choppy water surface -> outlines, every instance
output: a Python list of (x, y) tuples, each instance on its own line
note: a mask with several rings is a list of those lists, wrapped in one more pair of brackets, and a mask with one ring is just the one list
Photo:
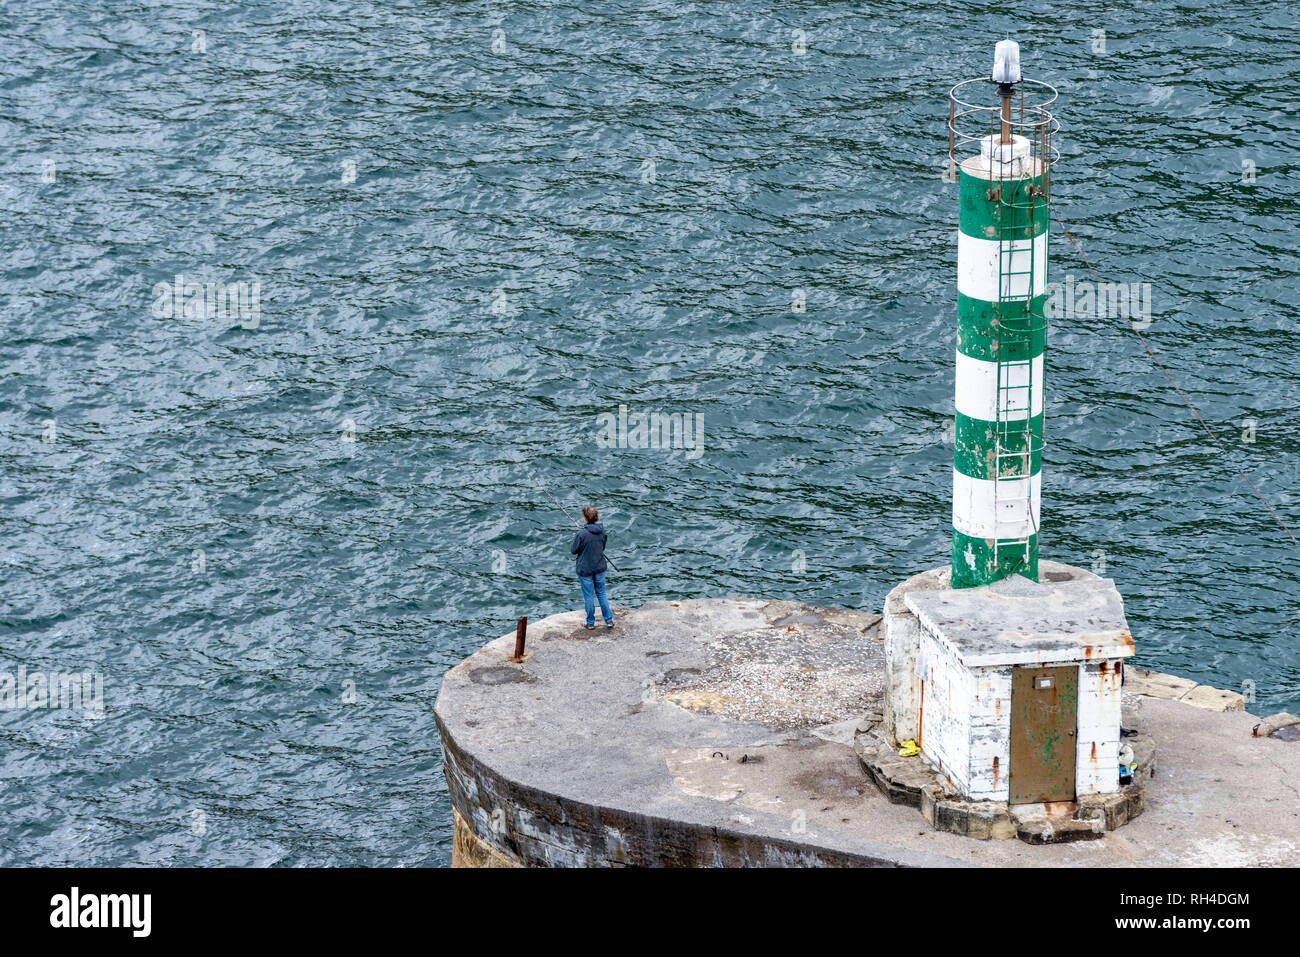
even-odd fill
[[(1297, 553), (1233, 469), (1249, 474), (1292, 527), (1299, 527), (1297, 161), (1300, 61), (1293, 4), (1184, 2), (994, 6), (964, 3), (265, 3), (26, 2), (0, 11), (0, 229), (4, 242), (0, 401), (4, 557), (0, 604), (0, 669), (101, 672), (106, 717), (63, 711), (1, 711), (0, 863), (441, 865), (449, 860), (450, 817), (431, 707), (442, 671), (514, 622), (576, 605), (564, 520), (528, 481), (521, 459), (568, 504), (599, 503), (625, 570), (610, 581), (616, 603), (736, 593), (873, 609), (903, 576), (946, 562), (949, 541), (956, 194), (941, 178), (947, 85), (988, 71), (993, 42), (1010, 32), (1022, 41), (1025, 70), (1061, 87), (1062, 152), (1053, 199), (1106, 280), (1152, 283), (1151, 344), (1227, 446), (1215, 450), (1121, 319), (1059, 319), (1051, 331), (1042, 555), (1106, 570), (1122, 588), (1143, 664), (1230, 688), (1256, 682), (1258, 714), (1300, 707)], [(621, 406), (702, 420), (703, 453), (599, 446), (598, 417)], [(181, 282), (250, 283), (256, 314), (175, 314), (166, 288)], [(1057, 232), (1052, 277), (1089, 278)]]

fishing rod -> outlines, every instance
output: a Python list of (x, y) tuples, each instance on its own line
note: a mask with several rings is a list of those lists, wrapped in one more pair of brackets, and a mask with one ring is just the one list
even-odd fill
[[(567, 516), (573, 525), (580, 530), (583, 528), (562, 504), (552, 496), (530, 472), (529, 477), (540, 491)], [(615, 571), (619, 571), (617, 565), (606, 554), (605, 559), (608, 563)]]

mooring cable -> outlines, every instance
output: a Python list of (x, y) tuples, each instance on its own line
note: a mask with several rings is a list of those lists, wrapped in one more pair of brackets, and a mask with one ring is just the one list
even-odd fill
[[(1191, 411), (1213, 443), (1223, 453), (1225, 458), (1247, 484), (1279, 525), (1290, 538), (1294, 546), (1300, 549), (1300, 541), (1241, 467), (1232, 461), (1230, 451), (1212, 430), (1190, 399), (1176, 383), (1167, 369), (1159, 360), (1146, 339), (1131, 318), (1126, 314), (1125, 318), (1133, 332), (1139, 339), (1148, 355)], [(1052, 205), (1052, 214), (1099, 286), (1102, 279), (1083, 251), (1079, 243), (1065, 226), (1056, 208)]]

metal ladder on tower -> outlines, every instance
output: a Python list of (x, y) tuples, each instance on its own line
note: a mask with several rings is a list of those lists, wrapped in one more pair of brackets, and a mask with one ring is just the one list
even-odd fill
[[(1036, 531), (1032, 507), (1032, 480), (1034, 382), (1032, 353), (1035, 325), (1031, 307), (1035, 266), (1035, 245), (1029, 227), (1034, 222), (1035, 198), (1026, 191), (1030, 180), (1003, 176), (997, 186), (999, 215), (999, 255), (998, 303), (994, 323), (993, 349), (997, 362), (996, 414), (994, 444), (994, 511), (997, 525), (1010, 524)], [(1031, 531), (1007, 539), (994, 535), (994, 569), (1000, 569), (1003, 555), (1010, 552), (1019, 560), (1009, 574), (1029, 564)], [(1020, 318), (1011, 316), (1011, 304), (1023, 304), (1023, 329), (1006, 324)]]

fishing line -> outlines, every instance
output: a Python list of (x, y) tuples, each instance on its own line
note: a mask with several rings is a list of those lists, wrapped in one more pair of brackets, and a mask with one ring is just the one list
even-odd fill
[[(551, 494), (532, 473), (525, 465), (524, 467), (525, 472), (536, 486), (548, 499), (568, 517), (572, 524), (581, 531), (584, 526), (580, 525), (563, 505), (551, 495)], [(605, 555), (605, 561), (616, 571), (620, 571), (609, 555)]]

